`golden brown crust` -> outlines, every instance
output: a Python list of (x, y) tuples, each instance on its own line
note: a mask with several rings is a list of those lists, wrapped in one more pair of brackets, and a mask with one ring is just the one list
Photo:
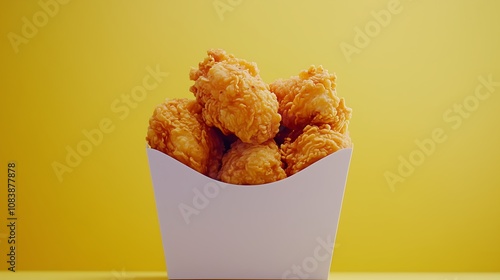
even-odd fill
[(291, 129), (301, 129), (310, 124), (313, 125), (330, 124), (334, 130), (343, 133), (347, 131), (348, 123), (351, 117), (351, 109), (345, 106), (345, 102), (343, 98), (339, 98), (336, 94), (335, 86), (336, 76), (330, 73), (321, 66), (318, 67), (312, 66), (309, 69), (301, 71), (298, 76), (294, 76), (285, 80), (280, 79), (270, 84), (270, 90), (275, 93), (279, 102), (279, 112), (282, 116), (283, 125)]
[(309, 166), (315, 162), (341, 149), (351, 147), (352, 145), (351, 140), (348, 133), (340, 133), (332, 129), (331, 125), (325, 124), (320, 126), (308, 125), (304, 128), (302, 133), (294, 141), (290, 138), (285, 139), (285, 143), (281, 147), (282, 158), (286, 165), (286, 172), (288, 176), (292, 175)]
[(219, 48), (207, 51), (208, 55), (196, 68), (191, 69), (189, 75), (194, 84), (189, 88), (197, 100), (179, 99), (169, 99), (156, 107), (149, 123), (148, 133), (146, 138), (151, 148), (159, 150), (200, 172), (213, 178), (228, 183), (242, 185), (263, 184), (280, 180), (296, 173), (317, 161), (343, 148), (352, 147), (348, 126), (353, 111), (345, 105), (345, 100), (336, 95), (336, 76), (321, 67), (312, 66), (287, 80), (279, 79), (268, 86), (261, 78), (256, 64), (236, 57)]
[(277, 181), (286, 177), (281, 158), (279, 149), (275, 142), (271, 139), (261, 144), (255, 144), (245, 143), (240, 140), (238, 140), (232, 144), (230, 149), (224, 156), (222, 160), (222, 166), (218, 176), (220, 180), (227, 183), (246, 185), (262, 184)]
[(215, 130), (204, 124), (201, 115), (201, 106), (194, 100), (189, 99), (168, 99), (163, 103), (158, 105), (155, 109), (149, 121), (148, 133), (146, 139), (151, 148), (159, 150), (196, 170), (197, 171), (212, 178), (216, 178), (220, 165), (222, 156), (224, 151), (222, 139)]
[(190, 73), (190, 79), (196, 82), (190, 89), (203, 108), (202, 115), (207, 125), (219, 128), (225, 135), (234, 134), (244, 142), (257, 144), (262, 143), (274, 137), (278, 131), (281, 117), (278, 113), (278, 102), (276, 96), (270, 92), (267, 84), (260, 78), (256, 64), (237, 58), (220, 49), (208, 50), (208, 56), (199, 65), (198, 69), (192, 69)]

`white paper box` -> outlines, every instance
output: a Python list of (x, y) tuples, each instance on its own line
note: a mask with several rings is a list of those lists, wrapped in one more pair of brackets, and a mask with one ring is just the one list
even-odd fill
[(214, 180), (197, 172), (174, 159), (156, 150), (147, 148), (147, 150), (169, 279), (328, 279), (332, 254), (352, 150), (343, 149), (322, 159), (296, 174), (280, 181), (262, 185), (244, 186), (228, 184)]

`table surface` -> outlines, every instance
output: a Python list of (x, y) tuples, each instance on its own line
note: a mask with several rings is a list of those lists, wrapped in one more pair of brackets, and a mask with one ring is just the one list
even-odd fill
[[(76, 271), (72, 272), (40, 271), (20, 272), (8, 272), (2, 271), (0, 274), (0, 279), (5, 280), (15, 279), (58, 280), (148, 280), (164, 280), (168, 279), (166, 272), (122, 271), (80, 272)], [(328, 280), (397, 280), (486, 280), (500, 280), (500, 273), (450, 273), (445, 273), (331, 273)]]

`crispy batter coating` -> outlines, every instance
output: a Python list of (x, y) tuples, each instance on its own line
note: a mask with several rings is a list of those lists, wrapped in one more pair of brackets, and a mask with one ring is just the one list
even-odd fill
[(230, 149), (224, 156), (222, 160), (222, 166), (219, 173), (219, 179), (224, 182), (235, 184), (247, 185), (262, 184), (277, 181), (286, 177), (281, 158), (279, 149), (275, 142), (271, 139), (261, 144), (255, 144), (245, 143), (240, 140), (238, 140), (232, 144)]
[(190, 100), (185, 99), (168, 99), (163, 103), (158, 105), (155, 109), (152, 116), (149, 121), (148, 133), (146, 138), (151, 148), (159, 150), (183, 163), (199, 172), (212, 178), (216, 178), (220, 166), (224, 148), (221, 136), (216, 130), (204, 124), (201, 114), (202, 108), (195, 100)]
[(213, 49), (208, 51), (208, 57), (199, 63), (199, 68), (190, 70), (190, 79), (196, 82), (189, 88), (203, 108), (202, 115), (207, 125), (217, 127), (226, 135), (234, 134), (244, 142), (249, 143), (260, 144), (274, 137), (278, 131), (281, 119), (278, 113), (278, 102), (276, 96), (269, 91), (269, 86), (259, 77), (259, 71), (255, 63), (236, 58), (220, 49)]
[(336, 76), (330, 73), (321, 66), (311, 66), (309, 69), (301, 71), (298, 76), (293, 76), (286, 80), (280, 79), (270, 84), (270, 90), (275, 93), (279, 102), (279, 113), (282, 115), (283, 123), (286, 127), (293, 129), (301, 129), (310, 124), (313, 125), (330, 124), (334, 130), (343, 133), (347, 132), (348, 123), (351, 117), (351, 109), (345, 106), (345, 99), (337, 97), (335, 87)]
[(348, 126), (353, 111), (346, 106), (344, 99), (336, 96), (336, 76), (330, 73), (321, 66), (313, 66), (288, 79), (279, 79), (268, 86), (261, 78), (256, 64), (236, 57), (220, 49), (212, 49), (207, 52), (208, 56), (196, 68), (192, 68), (189, 75), (194, 84), (189, 88), (197, 100), (181, 99), (169, 99), (156, 107), (150, 120), (146, 139), (151, 147), (167, 154), (197, 171), (210, 177), (228, 183), (242, 185), (254, 185), (274, 182), (295, 174), (319, 160), (343, 148), (352, 147)]
[(302, 133), (294, 141), (290, 138), (285, 139), (285, 143), (281, 145), (281, 151), (283, 159), (286, 165), (286, 172), (288, 176), (292, 175), (307, 167), (317, 161), (341, 149), (345, 148), (352, 147), (352, 143), (348, 133), (341, 133), (334, 130), (331, 125), (325, 124), (320, 126), (308, 125), (304, 128)]

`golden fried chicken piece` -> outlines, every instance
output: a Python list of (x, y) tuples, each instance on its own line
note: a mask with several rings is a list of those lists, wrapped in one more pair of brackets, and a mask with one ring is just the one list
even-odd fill
[(207, 125), (217, 127), (226, 135), (234, 134), (244, 142), (257, 144), (262, 143), (274, 137), (278, 131), (281, 119), (278, 113), (278, 102), (276, 96), (269, 91), (269, 87), (261, 78), (256, 64), (235, 57), (220, 49), (213, 49), (208, 51), (208, 57), (199, 63), (198, 69), (193, 68), (190, 72), (190, 79), (196, 82), (189, 88), (203, 108), (202, 115)]
[(201, 173), (215, 179), (218, 173), (224, 149), (224, 145), (220, 134), (213, 128), (207, 126), (203, 121), (201, 114), (202, 108), (195, 100), (190, 100), (185, 99), (168, 99), (163, 103), (156, 107), (150, 120), (146, 139), (151, 148), (159, 150), (183, 163)]
[(224, 182), (228, 183), (246, 185), (262, 184), (276, 181), (285, 178), (286, 176), (281, 159), (280, 151), (273, 138), (261, 144), (255, 144), (245, 143), (239, 140), (233, 143), (230, 148), (223, 157), (222, 162), (222, 166), (219, 172), (219, 179)]
[(341, 149), (345, 148), (352, 147), (352, 143), (348, 133), (341, 133), (334, 130), (331, 125), (325, 124), (320, 126), (308, 125), (304, 128), (302, 133), (294, 140), (290, 138), (285, 139), (285, 143), (281, 145), (281, 149), (282, 157), (286, 165), (286, 172), (288, 176), (292, 175), (307, 167), (317, 161)]
[(351, 109), (345, 106), (345, 100), (336, 95), (335, 85), (336, 75), (330, 74), (321, 66), (318, 67), (312, 66), (307, 70), (301, 71), (298, 76), (294, 76), (285, 80), (280, 79), (270, 84), (270, 90), (275, 93), (279, 102), (279, 112), (282, 116), (284, 125), (289, 128), (294, 129), (302, 129), (309, 124), (313, 125), (330, 124), (333, 130), (343, 133), (347, 132), (348, 123), (351, 117)]

